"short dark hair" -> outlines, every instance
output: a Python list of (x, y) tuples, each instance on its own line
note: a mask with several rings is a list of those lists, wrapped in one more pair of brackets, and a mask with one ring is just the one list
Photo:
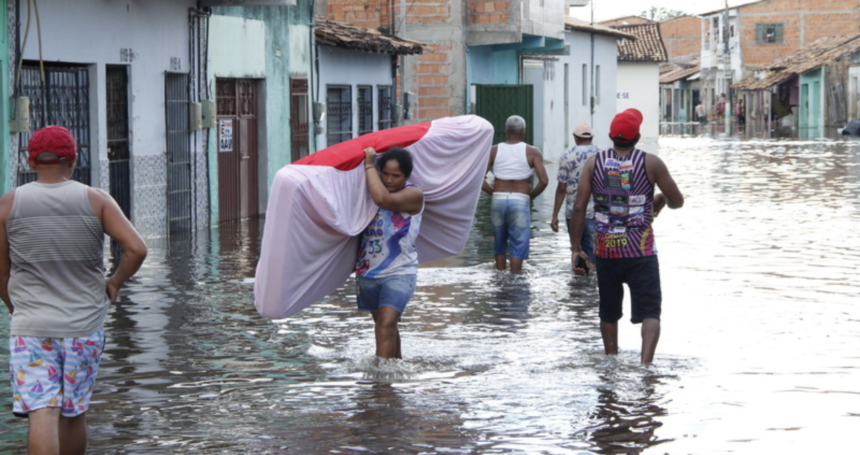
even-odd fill
[(408, 178), (410, 177), (413, 169), (413, 160), (410, 152), (404, 148), (398, 147), (393, 147), (382, 153), (376, 164), (378, 169), (383, 169), (386, 163), (391, 160), (397, 161), (400, 171)]
[(640, 138), (637, 136), (635, 139), (628, 141), (622, 139), (610, 138), (613, 143), (615, 148), (630, 148), (636, 146)]

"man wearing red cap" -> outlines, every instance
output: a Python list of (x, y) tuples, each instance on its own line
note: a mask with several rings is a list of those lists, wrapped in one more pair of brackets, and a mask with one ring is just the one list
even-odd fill
[[(59, 126), (49, 126), (34, 133), (28, 144), (28, 165), (37, 173), (37, 180), (6, 193), (0, 201), (0, 295), (10, 312), (10, 366), (14, 415), (29, 418), (28, 453), (85, 453), (87, 444), (86, 416), (105, 342), (103, 325), (110, 303), (115, 302), (122, 286), (140, 267), (147, 253), (145, 243), (110, 195), (105, 192), (71, 180), (76, 158), (76, 141), (68, 130)], [(104, 263), (104, 233), (108, 235), (122, 247), (123, 255), (114, 274), (106, 278)]]
[[(618, 354), (618, 321), (622, 316), (623, 284), (627, 282), (631, 295), (631, 323), (642, 323), (641, 364), (652, 364), (660, 333), (661, 297), (659, 270), (652, 221), (665, 206), (675, 209), (683, 206), (684, 199), (663, 161), (654, 155), (635, 148), (640, 137), (639, 130), (643, 117), (637, 109), (629, 109), (615, 116), (610, 126), (610, 135), (615, 147), (588, 158), (579, 183), (573, 216), (573, 255), (586, 259), (580, 243), (581, 234), (585, 225), (585, 214), (589, 199), (593, 197), (594, 206), (595, 252), (598, 277), (600, 329), (606, 354)], [(574, 272), (581, 275), (585, 273), (585, 269), (575, 267)], [(655, 183), (662, 192), (655, 194)]]

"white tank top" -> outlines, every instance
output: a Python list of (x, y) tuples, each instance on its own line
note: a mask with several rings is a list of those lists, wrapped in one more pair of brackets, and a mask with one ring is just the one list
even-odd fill
[(495, 178), (503, 180), (522, 180), (530, 178), (533, 173), (533, 169), (529, 166), (526, 151), (526, 144), (523, 142), (514, 144), (501, 143), (497, 145), (497, 151), (493, 167), (493, 173)]

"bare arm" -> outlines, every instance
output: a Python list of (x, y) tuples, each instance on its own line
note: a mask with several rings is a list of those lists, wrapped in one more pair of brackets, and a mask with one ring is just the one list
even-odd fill
[(9, 310), (10, 314), (14, 312), (14, 307), (8, 292), (8, 284), (10, 276), (11, 266), (11, 260), (9, 254), (9, 247), (7, 231), (7, 226), (11, 210), (14, 200), (14, 191), (10, 191), (0, 198), (0, 296)]
[[(572, 247), (572, 262), (577, 255), (587, 262), (589, 257), (581, 250), (581, 240), (586, 220), (585, 220), (588, 201), (591, 196), (592, 190), (592, 179), (595, 163), (595, 155), (591, 155), (586, 162), (582, 171), (577, 189), (577, 193), (572, 214), (570, 238)], [(585, 269), (580, 269), (574, 268), (574, 273), (581, 275), (585, 275)]]
[(405, 188), (399, 191), (393, 193), (388, 190), (383, 183), (374, 165), (376, 154), (374, 148), (368, 148), (364, 150), (366, 155), (365, 166), (367, 180), (368, 190), (374, 202), (379, 207), (394, 212), (405, 212), (413, 215), (418, 214), (422, 210), (424, 201), (423, 192), (417, 188)]
[(148, 250), (145, 243), (139, 234), (110, 195), (99, 189), (90, 188), (89, 193), (90, 202), (102, 224), (104, 231), (108, 235), (122, 247), (123, 253), (119, 265), (113, 274), (106, 279), (106, 291), (111, 302), (116, 302), (120, 290), (129, 278), (135, 274), (142, 264), (147, 255)]
[(482, 191), (488, 194), (492, 194), (494, 190), (489, 184), (486, 180), (486, 174), (490, 172), (492, 169), (497, 152), (497, 147), (495, 144), (491, 149), (488, 162), (487, 169), (485, 173), (485, 178), (482, 183)]
[(532, 146), (527, 146), (527, 154), (529, 157), (529, 164), (533, 167), (538, 178), (538, 183), (532, 190), (529, 197), (533, 200), (541, 194), (545, 190), (548, 185), (548, 177), (540, 150)]
[(559, 223), (558, 216), (561, 207), (564, 202), (566, 195), (567, 183), (559, 182), (555, 193), (555, 198), (552, 218), (551, 223), (551, 228), (554, 232), (558, 232), (558, 225)]
[(655, 218), (666, 205), (671, 209), (681, 208), (684, 203), (684, 198), (668, 170), (664, 162), (657, 156), (650, 153), (646, 155), (646, 169), (649, 179), (653, 183), (658, 186), (662, 193), (655, 194), (652, 209)]

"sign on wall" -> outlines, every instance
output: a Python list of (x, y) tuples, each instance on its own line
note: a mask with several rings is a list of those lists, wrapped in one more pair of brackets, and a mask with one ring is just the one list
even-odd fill
[(219, 152), (231, 152), (233, 149), (233, 119), (220, 119), (219, 122), (218, 134)]

